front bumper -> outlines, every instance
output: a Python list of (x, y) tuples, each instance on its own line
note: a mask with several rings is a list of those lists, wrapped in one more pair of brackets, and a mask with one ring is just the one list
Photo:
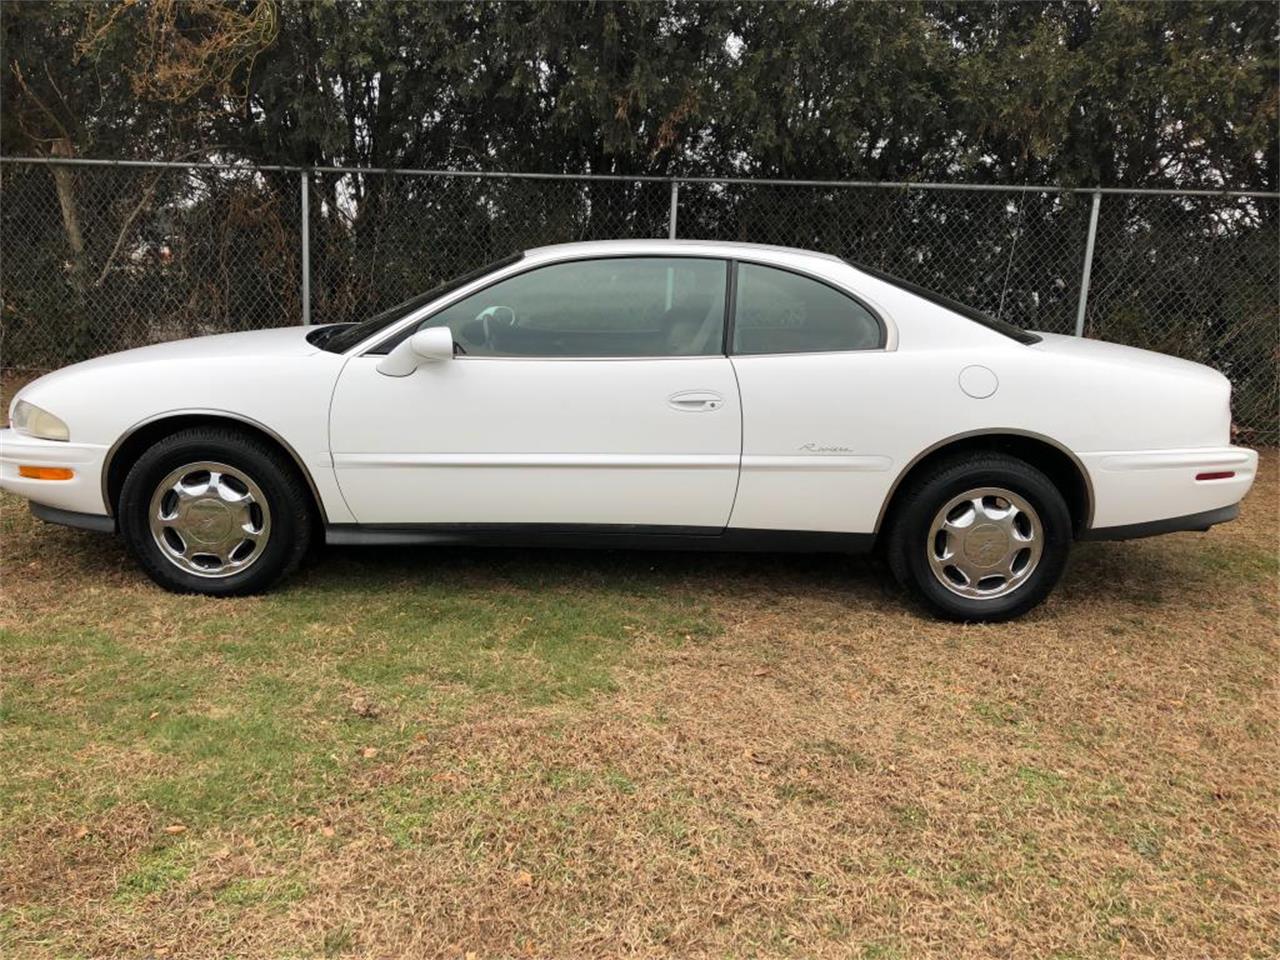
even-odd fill
[[(0, 431), (0, 489), (26, 498), (34, 503), (74, 513), (97, 515), (109, 519), (102, 488), (103, 466), (108, 450), (104, 445), (45, 440), (28, 436), (8, 428)], [(22, 466), (71, 468), (75, 476), (66, 480), (40, 480), (21, 477), (18, 470)]]
[(82, 513), (66, 510), (32, 502), (29, 505), (32, 515), (45, 522), (96, 532), (115, 533), (117, 529), (115, 518), (105, 515)]
[[(1081, 539), (1123, 539), (1179, 530), (1202, 530), (1235, 517), (1239, 504), (1252, 487), (1257, 471), (1258, 455), (1248, 448), (1231, 447), (1090, 453), (1080, 455), (1091, 482), (1094, 506), (1091, 526), (1081, 534)], [(1229, 474), (1215, 479), (1196, 479), (1207, 474)]]

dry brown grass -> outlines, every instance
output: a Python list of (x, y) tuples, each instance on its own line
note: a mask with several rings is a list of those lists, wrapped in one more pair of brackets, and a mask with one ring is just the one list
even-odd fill
[(1032, 616), (1010, 625), (961, 627), (931, 621), (905, 605), (870, 564), (834, 558), (477, 552), (369, 554), (335, 550), (281, 594), (222, 603), (159, 594), (132, 570), (113, 541), (33, 524), (13, 499), (3, 499), (4, 724), (0, 942), (4, 956), (439, 956), (1268, 957), (1280, 951), (1277, 803), (1277, 455), (1271, 451), (1241, 520), (1206, 534), (1080, 547), (1058, 595)]

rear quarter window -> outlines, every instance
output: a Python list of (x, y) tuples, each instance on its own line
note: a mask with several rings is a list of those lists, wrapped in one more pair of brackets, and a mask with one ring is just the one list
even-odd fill
[(884, 328), (878, 317), (856, 299), (819, 280), (787, 270), (750, 263), (738, 263), (732, 344), (732, 353), (739, 355), (750, 355), (853, 351), (879, 349), (884, 345)]

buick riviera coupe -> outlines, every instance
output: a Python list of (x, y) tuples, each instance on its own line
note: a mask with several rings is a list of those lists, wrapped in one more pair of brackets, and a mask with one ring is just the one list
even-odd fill
[(613, 241), (532, 249), (450, 282), (362, 322), (228, 334), (149, 346), (80, 363), (35, 380), (16, 395), (0, 443), (0, 487), (29, 499), (35, 515), (47, 521), (120, 534), (147, 574), (165, 589), (220, 595), (260, 592), (296, 568), (311, 544), (495, 543), (744, 550), (881, 551), (894, 575), (939, 616), (972, 621), (1009, 619), (1037, 605), (1060, 579), (1073, 540), (1111, 540), (1208, 527), (1233, 518), (1256, 473), (1257, 453), (1230, 445), (1230, 385), (1223, 375), (1194, 363), (1112, 344), (1018, 329), (891, 276), (820, 253), (758, 245), (683, 241)]

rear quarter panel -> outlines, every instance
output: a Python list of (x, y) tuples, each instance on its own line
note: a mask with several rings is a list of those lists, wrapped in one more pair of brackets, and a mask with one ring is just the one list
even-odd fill
[[(1108, 500), (1132, 497), (1111, 483), (1099, 464), (1114, 452), (1221, 447), (1227, 443), (1229, 389), (1225, 378), (1206, 368), (1178, 361), (1137, 363), (1130, 357), (1093, 358), (1021, 344), (985, 330), (970, 344), (924, 348), (904, 323), (901, 348), (892, 351), (733, 358), (743, 400), (743, 466), (731, 526), (743, 528), (874, 531), (886, 502), (906, 469), (923, 454), (955, 438), (984, 433), (1014, 433), (1042, 438), (1070, 454), (1085, 471), (1094, 493), (1095, 522), (1137, 522), (1112, 519)], [(990, 371), (998, 385), (989, 397), (970, 396), (961, 386), (961, 373), (972, 366)]]

